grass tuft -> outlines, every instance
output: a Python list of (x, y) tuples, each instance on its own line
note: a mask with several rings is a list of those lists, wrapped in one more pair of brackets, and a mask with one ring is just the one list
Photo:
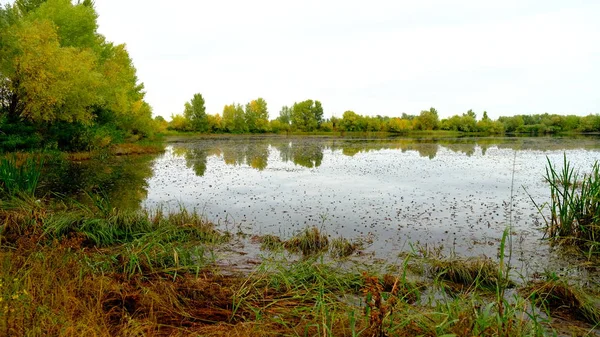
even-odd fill
[(432, 265), (431, 270), (438, 278), (464, 286), (488, 289), (495, 289), (500, 282), (503, 286), (515, 286), (510, 280), (500, 279), (498, 273), (499, 265), (490, 259), (484, 258), (470, 258), (468, 259), (436, 259), (429, 261)]
[(337, 258), (342, 258), (349, 257), (357, 251), (363, 248), (361, 242), (352, 242), (345, 238), (340, 237), (333, 239), (330, 245), (329, 252), (332, 257)]
[(594, 301), (591, 296), (582, 289), (568, 284), (565, 280), (557, 279), (552, 278), (544, 281), (537, 281), (531, 283), (522, 291), (539, 306), (546, 311), (554, 315), (579, 319), (597, 326), (600, 325), (600, 307)]
[(316, 254), (327, 250), (329, 246), (329, 242), (328, 238), (326, 234), (321, 232), (317, 227), (311, 227), (306, 229), (297, 235), (288, 240), (284, 243), (284, 247), (288, 250), (292, 252), (301, 252), (304, 256), (308, 256)]

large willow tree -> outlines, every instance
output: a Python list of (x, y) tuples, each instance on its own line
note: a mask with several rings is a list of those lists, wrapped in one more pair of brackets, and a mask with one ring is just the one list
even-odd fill
[[(138, 82), (135, 69), (124, 45), (113, 45), (97, 32), (97, 16), (92, 1), (88, 0), (74, 4), (69, 0), (18, 0), (13, 4), (0, 9), (0, 145), (7, 142), (15, 146), (57, 146), (63, 148), (77, 149), (104, 146), (131, 136), (148, 136), (154, 130), (150, 107), (144, 100), (143, 85)], [(19, 136), (30, 138), (33, 131), (35, 143), (19, 144)]]

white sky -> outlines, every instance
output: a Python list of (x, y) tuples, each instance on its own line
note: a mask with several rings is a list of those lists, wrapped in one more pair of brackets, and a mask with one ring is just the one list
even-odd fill
[(476, 0), (398, 0), (394, 1), (314, 0), (293, 1), (277, 0), (231, 0), (209, 1), (175, 0), (95, 0), (99, 19), (99, 32), (115, 43), (125, 43), (147, 92), (146, 98), (156, 114), (168, 117), (173, 113), (181, 113), (185, 102), (198, 92), (204, 96), (209, 114), (221, 113), (225, 104), (243, 103), (261, 96), (267, 101), (271, 118), (275, 118), (282, 106), (307, 99), (322, 101), (326, 116), (341, 116), (346, 109), (361, 114), (398, 116), (403, 112), (414, 114), (433, 105), (443, 118), (474, 109), (480, 118), (484, 109), (492, 118), (514, 114), (551, 113), (586, 115), (600, 112), (600, 0), (508, 0), (498, 1)]

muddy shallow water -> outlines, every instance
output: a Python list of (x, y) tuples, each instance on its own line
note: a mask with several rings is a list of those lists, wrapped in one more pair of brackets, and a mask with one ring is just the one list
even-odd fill
[[(543, 178), (548, 158), (561, 167), (564, 152), (572, 164), (583, 172), (589, 171), (594, 161), (600, 159), (600, 137), (553, 138), (395, 138), (373, 139), (302, 137), (238, 137), (173, 138), (169, 140), (165, 154), (159, 155), (122, 157), (107, 160), (60, 163), (44, 174), (43, 188), (83, 200), (89, 199), (88, 192), (105, 194), (115, 207), (177, 210), (181, 207), (196, 210), (225, 230), (250, 234), (275, 234), (287, 239), (308, 226), (317, 226), (333, 237), (342, 236), (349, 239), (361, 239), (368, 243), (364, 253), (370, 258), (396, 263), (401, 252), (442, 247), (445, 255), (497, 257), (500, 239), (506, 227), (512, 225), (513, 263), (518, 273), (526, 277), (549, 269), (584, 277), (598, 268), (577, 261), (542, 241), (544, 221), (529, 197), (541, 204), (549, 199), (549, 190)], [(256, 247), (245, 246), (244, 250), (256, 252)]]
[(262, 137), (231, 137), (227, 138), (188, 138), (169, 142), (166, 153), (152, 160), (152, 175), (147, 181), (147, 195), (141, 204), (148, 209), (160, 207), (173, 210), (183, 207), (197, 210), (224, 229), (255, 234), (275, 234), (287, 238), (308, 226), (318, 226), (331, 235), (373, 242), (366, 250), (387, 261), (395, 261), (399, 252), (424, 247), (443, 247), (445, 254), (455, 253), (461, 256), (497, 256), (499, 243), (505, 228), (512, 224), (512, 245), (515, 264), (523, 274), (543, 271), (550, 264), (567, 269), (570, 262), (558, 257), (545, 242), (541, 241), (543, 221), (530, 198), (541, 204), (549, 199), (549, 190), (543, 179), (547, 158), (561, 166), (564, 152), (573, 165), (585, 173), (600, 156), (600, 139), (591, 137), (579, 138), (431, 138), (355, 139)]

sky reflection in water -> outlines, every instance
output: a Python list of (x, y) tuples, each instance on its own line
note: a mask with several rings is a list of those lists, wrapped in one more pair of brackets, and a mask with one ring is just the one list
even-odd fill
[(287, 238), (308, 226), (319, 226), (331, 235), (349, 238), (373, 238), (375, 243), (368, 249), (390, 260), (410, 247), (409, 243), (423, 245), (444, 245), (446, 251), (464, 255), (485, 255), (495, 258), (502, 233), (510, 219), (511, 185), (515, 251), (525, 263), (544, 263), (530, 261), (531, 256), (547, 256), (549, 247), (539, 242), (541, 219), (525, 190), (540, 204), (548, 199), (549, 193), (543, 179), (547, 155), (551, 161), (561, 164), (564, 151), (574, 165), (585, 171), (599, 158), (600, 142), (593, 138), (490, 138), (430, 139), (393, 139), (375, 140), (316, 138), (233, 138), (192, 139), (170, 143), (165, 154), (157, 158), (153, 164), (154, 175), (148, 181), (148, 193), (143, 205), (149, 208), (164, 207), (175, 211), (178, 207), (194, 208), (216, 223), (231, 230), (240, 229), (248, 233), (280, 235)]

